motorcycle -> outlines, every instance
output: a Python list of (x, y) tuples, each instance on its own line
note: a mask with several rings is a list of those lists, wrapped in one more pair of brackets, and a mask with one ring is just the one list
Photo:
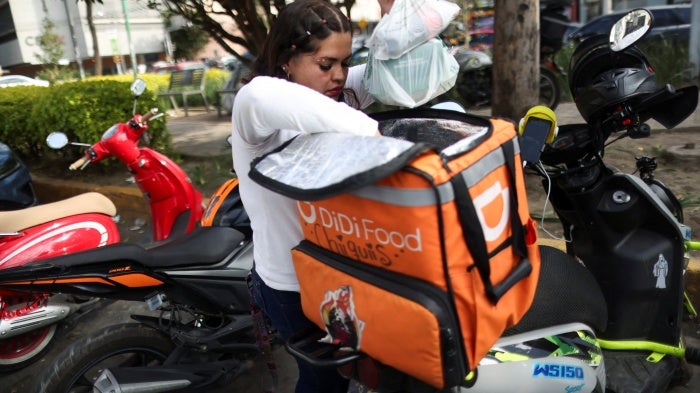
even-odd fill
[[(101, 140), (89, 147), (83, 156), (68, 167), (72, 170), (83, 169), (91, 163), (95, 163), (114, 156), (123, 163), (134, 177), (135, 182), (148, 201), (153, 222), (151, 241), (161, 241), (176, 233), (188, 233), (197, 226), (202, 215), (202, 196), (193, 186), (187, 174), (171, 159), (152, 149), (139, 146), (139, 141), (148, 128), (147, 123), (162, 116), (155, 108), (143, 115), (135, 114), (135, 105), (140, 95), (145, 91), (146, 85), (142, 79), (136, 79), (130, 87), (134, 98), (134, 116), (128, 122), (115, 124), (103, 133)], [(70, 143), (64, 133), (54, 132), (47, 137), (47, 142), (53, 149), (59, 149)]]
[[(564, 71), (554, 60), (554, 53), (560, 49), (564, 33), (561, 20), (566, 18), (558, 8), (558, 4), (547, 4), (542, 3), (541, 8), (542, 17), (540, 21), (540, 72), (539, 104), (544, 105), (554, 110), (560, 102), (562, 91), (559, 80), (559, 75), (565, 75)], [(488, 106), (491, 102), (492, 86), (492, 58), (487, 52), (462, 46), (454, 46), (449, 50), (457, 60), (460, 67), (459, 75), (455, 85), (456, 90), (467, 106), (472, 107)]]
[[(116, 206), (105, 196), (94, 191), (56, 202), (37, 205), (29, 208), (0, 212), (0, 270), (26, 265), (30, 262), (118, 243), (121, 237), (115, 220)], [(202, 215), (202, 200), (182, 169), (168, 158), (148, 148), (138, 147), (139, 138), (147, 129), (147, 122), (155, 117), (155, 111), (142, 116), (137, 114), (128, 122), (116, 124), (104, 133), (102, 140), (88, 148), (84, 156), (71, 165), (70, 169), (83, 168), (91, 162), (96, 162), (114, 155), (124, 162), (134, 175), (136, 182), (149, 200), (153, 222), (152, 241), (161, 241), (173, 235), (190, 232), (198, 223)], [(0, 290), (0, 372), (9, 372), (25, 367), (40, 358), (54, 340), (59, 322), (72, 315), (89, 310), (98, 303), (94, 298), (35, 291), (30, 293), (5, 289)], [(22, 196), (25, 204), (34, 205), (36, 201), (28, 174), (22, 176), (21, 166), (12, 177), (23, 185), (13, 194)], [(52, 148), (61, 148), (69, 142), (64, 134), (56, 132), (48, 135), (47, 142)], [(135, 103), (146, 87), (142, 80), (137, 80), (131, 87)], [(7, 163), (19, 163), (8, 158)]]
[[(457, 60), (460, 68), (455, 87), (458, 94), (469, 107), (475, 107), (488, 106), (491, 102), (492, 78), (492, 59), (487, 53), (462, 47), (454, 47), (449, 50)], [(561, 97), (561, 89), (557, 75), (562, 75), (563, 71), (553, 60), (552, 56), (542, 56), (539, 69), (540, 75), (539, 103), (554, 109), (559, 104)]]
[(0, 287), (17, 291), (63, 293), (131, 301), (144, 301), (156, 314), (131, 315), (136, 323), (111, 325), (76, 342), (59, 355), (41, 378), (39, 390), (43, 392), (69, 392), (77, 390), (148, 392), (161, 391), (199, 391), (229, 380), (245, 369), (246, 360), (259, 353), (259, 345), (252, 336), (254, 319), (250, 312), (250, 300), (247, 277), (253, 265), (252, 240), (250, 224), (237, 192), (237, 180), (233, 179), (223, 185), (211, 199), (200, 226), (188, 234), (172, 237), (167, 241), (145, 246), (132, 243), (119, 243), (28, 264), (0, 271)]
[[(526, 165), (541, 176), (550, 201), (561, 221), (566, 239), (566, 252), (553, 247), (541, 246), (541, 269), (535, 297), (530, 308), (520, 321), (507, 329), (477, 366), (459, 385), (440, 390), (347, 346), (318, 343), (327, 333), (321, 329), (300, 333), (287, 343), (288, 350), (296, 357), (318, 367), (333, 367), (346, 376), (377, 392), (427, 392), (448, 391), (479, 392), (527, 391), (532, 392), (663, 392), (690, 379), (688, 363), (700, 365), (700, 348), (686, 346), (681, 328), (684, 316), (698, 317), (683, 289), (689, 250), (700, 250), (700, 242), (691, 240), (690, 229), (682, 224), (682, 207), (670, 189), (654, 177), (655, 161), (650, 158), (638, 159), (639, 176), (623, 173), (607, 165), (603, 158), (607, 140), (615, 131), (634, 138), (649, 136), (650, 129), (645, 122), (652, 118), (668, 128), (673, 128), (693, 112), (697, 105), (698, 91), (696, 85), (677, 90), (669, 85), (659, 87), (649, 65), (634, 45), (651, 27), (651, 14), (646, 10), (632, 10), (612, 28), (611, 35), (584, 41), (574, 52), (569, 72), (569, 82), (585, 124), (559, 126), (547, 116), (533, 116), (523, 122), (520, 144), (521, 154), (527, 155)], [(614, 78), (640, 78), (622, 80), (612, 83)]]

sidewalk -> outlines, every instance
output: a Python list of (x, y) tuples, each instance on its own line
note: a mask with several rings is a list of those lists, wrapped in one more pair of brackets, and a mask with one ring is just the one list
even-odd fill
[(219, 118), (215, 110), (205, 111), (202, 107), (189, 109), (189, 116), (185, 118), (183, 110), (177, 115), (168, 110), (166, 127), (171, 135), (174, 149), (185, 156), (204, 157), (230, 154), (230, 147), (226, 141), (227, 137), (231, 135), (231, 116), (223, 113)]
[[(200, 157), (225, 154), (231, 151), (226, 141), (231, 132), (231, 115), (222, 114), (219, 118), (214, 110), (207, 113), (203, 108), (190, 108), (190, 116), (185, 117), (183, 111), (177, 116), (167, 116), (167, 128), (172, 136), (172, 140), (175, 150), (185, 155)], [(564, 102), (559, 105), (555, 111), (558, 124), (571, 124), (584, 122), (573, 102)], [(700, 127), (700, 105), (696, 111), (674, 129), (678, 130), (688, 128)], [(491, 107), (473, 110), (468, 110), (468, 113), (484, 116), (491, 116)], [(654, 120), (647, 122), (653, 130), (664, 130), (666, 129)], [(695, 149), (700, 153), (700, 145)]]

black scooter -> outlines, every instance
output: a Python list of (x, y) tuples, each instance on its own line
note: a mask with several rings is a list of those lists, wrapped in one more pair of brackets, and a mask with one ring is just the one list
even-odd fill
[(14, 153), (10, 147), (5, 144), (0, 142), (0, 211), (21, 209), (36, 205), (38, 201), (30, 174), (26, 166), (20, 158)]
[(538, 286), (531, 308), (517, 324), (507, 329), (476, 368), (476, 379), (445, 390), (435, 389), (358, 351), (346, 350), (327, 344), (321, 352), (313, 340), (323, 336), (323, 331), (296, 335), (287, 347), (297, 357), (317, 366), (336, 367), (342, 372), (379, 392), (494, 392), (513, 391), (544, 392), (665, 392), (669, 387), (687, 382), (690, 378), (688, 362), (700, 365), (700, 349), (686, 346), (681, 327), (684, 316), (698, 317), (684, 292), (687, 252), (700, 249), (700, 242), (690, 240), (690, 229), (683, 225), (682, 207), (670, 189), (653, 177), (654, 159), (639, 159), (640, 176), (623, 173), (605, 163), (604, 152), (608, 138), (615, 133), (639, 138), (650, 134), (646, 120), (653, 119), (668, 128), (675, 127), (696, 109), (699, 89), (695, 86), (679, 89), (657, 85), (652, 69), (634, 45), (650, 28), (652, 21), (648, 10), (632, 10), (615, 25), (609, 35), (584, 41), (574, 53), (569, 71), (570, 83), (579, 110), (587, 123), (557, 127), (553, 117), (533, 115), (525, 118), (521, 130), (520, 153), (527, 166), (541, 175), (550, 200), (562, 223), (566, 240), (566, 254), (551, 247), (541, 247), (542, 259)]

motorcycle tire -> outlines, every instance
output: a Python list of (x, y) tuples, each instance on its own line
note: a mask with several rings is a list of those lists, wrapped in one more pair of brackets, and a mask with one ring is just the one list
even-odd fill
[(42, 358), (42, 355), (48, 351), (53, 344), (57, 328), (57, 324), (52, 324), (8, 339), (0, 340), (0, 374), (10, 373), (26, 367)]
[(540, 79), (539, 102), (540, 105), (544, 105), (553, 110), (555, 110), (559, 103), (561, 98), (561, 91), (559, 82), (556, 74), (547, 68), (543, 67), (540, 67)]
[(40, 381), (40, 391), (46, 393), (66, 393), (76, 391), (92, 391), (92, 385), (107, 363), (112, 366), (126, 362), (131, 366), (139, 366), (161, 364), (175, 348), (169, 337), (154, 329), (137, 323), (112, 325), (97, 331), (74, 343), (61, 353), (55, 360), (52, 366), (46, 369)]

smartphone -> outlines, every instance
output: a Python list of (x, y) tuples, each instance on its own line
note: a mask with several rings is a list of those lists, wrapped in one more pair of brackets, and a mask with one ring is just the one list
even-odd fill
[(521, 157), (523, 161), (534, 163), (539, 161), (540, 156), (551, 129), (553, 125), (551, 121), (536, 117), (529, 117), (526, 122), (520, 139)]

